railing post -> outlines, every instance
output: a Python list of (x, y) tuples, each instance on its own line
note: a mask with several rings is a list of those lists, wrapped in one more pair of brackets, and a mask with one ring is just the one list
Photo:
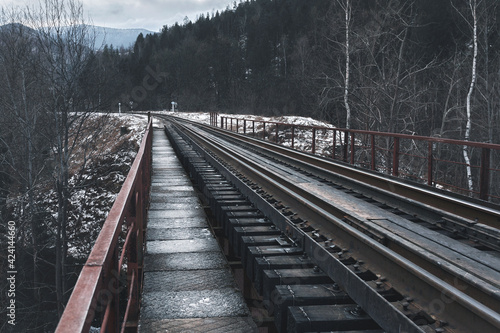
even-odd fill
[[(144, 244), (144, 231), (143, 227), (144, 225), (145, 209), (145, 201), (143, 201), (143, 188), (142, 185), (137, 193), (136, 204), (139, 209), (137, 210), (136, 223), (135, 222), (136, 227), (135, 242), (132, 242), (134, 249), (136, 278), (136, 283), (141, 286), (143, 262), (144, 253), (142, 244)], [(138, 319), (139, 303), (139, 295), (133, 294), (132, 305), (131, 303), (132, 315), (132, 319), (136, 320)], [(132, 271), (129, 276), (132, 277)]]
[[(148, 128), (148, 136), (146, 141), (145, 150), (145, 155), (143, 163), (144, 176), (143, 178), (144, 198), (144, 202), (149, 202), (150, 188), (152, 169), (152, 148), (153, 134), (154, 132), (152, 126), (152, 121), (150, 126)], [(146, 227), (146, 220), (144, 223), (144, 227)], [(145, 213), (146, 215), (146, 210)]]
[(295, 125), (292, 125), (291, 132), (292, 130), (291, 137), (291, 148), (294, 149), (295, 139)]
[(371, 170), (376, 170), (376, 152), (375, 139), (375, 135), (373, 134), (371, 134)]
[(333, 131), (333, 140), (332, 155), (332, 159), (335, 159), (336, 157), (336, 141), (337, 131), (335, 128)]
[(428, 172), (427, 180), (427, 184), (430, 186), (434, 185), (433, 184), (433, 142), (429, 141), (428, 144), (428, 158), (427, 156), (428, 161), (427, 165), (428, 169), (427, 174)]
[(252, 120), (252, 129), (253, 137), (255, 137), (255, 120)]
[(480, 193), (479, 197), (480, 199), (488, 201), (489, 197), (490, 175), (489, 176), (490, 166), (490, 148), (482, 148), (481, 153), (480, 177)]
[(350, 158), (350, 164), (354, 165), (355, 161), (355, 133), (353, 132), (351, 132), (350, 153), (351, 153)]
[(346, 162), (347, 162), (348, 143), (349, 139), (348, 138), (348, 131), (345, 131), (344, 134), (343, 155), (343, 161)]
[(276, 125), (275, 136), (275, 143), (278, 143), (279, 129), (279, 123), (276, 122), (275, 125)]
[(316, 129), (314, 126), (312, 129), (312, 154), (315, 154), (316, 150)]
[(245, 118), (243, 121), (243, 133), (246, 134), (246, 125), (247, 121)]
[(233, 131), (233, 118), (230, 118), (230, 131)]
[(393, 176), (399, 177), (399, 149), (400, 147), (399, 142), (400, 142), (398, 137), (394, 137), (394, 141), (393, 158)]
[(265, 140), (266, 134), (266, 123), (267, 122), (263, 121), (263, 140)]
[(112, 251), (111, 260), (109, 268), (104, 270), (103, 273), (104, 288), (101, 292), (101, 301), (105, 302), (107, 300), (108, 302), (105, 308), (104, 316), (102, 326), (105, 329), (104, 332), (119, 332), (119, 291), (118, 260), (118, 249), (116, 248)]

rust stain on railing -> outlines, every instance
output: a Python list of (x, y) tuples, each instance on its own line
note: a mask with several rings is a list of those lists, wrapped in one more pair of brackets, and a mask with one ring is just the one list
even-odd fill
[[(110, 211), (88, 259), (83, 268), (55, 332), (62, 333), (88, 332), (94, 320), (100, 319), (101, 332), (124, 332), (129, 325), (136, 330), (139, 312), (139, 300), (142, 281), (144, 232), (146, 225), (147, 206), (149, 199), (152, 153), (152, 120), (149, 116), (149, 122), (138, 152), (125, 181)], [(120, 315), (120, 293), (126, 289), (127, 303), (125, 312)], [(118, 243), (124, 226), (128, 228), (120, 255)], [(95, 318), (96, 314), (100, 314), (101, 318)]]

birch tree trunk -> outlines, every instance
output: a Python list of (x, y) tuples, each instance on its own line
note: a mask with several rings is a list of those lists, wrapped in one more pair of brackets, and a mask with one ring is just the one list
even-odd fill
[(346, 111), (346, 128), (350, 130), (351, 122), (351, 110), (349, 102), (350, 76), (350, 29), (351, 17), (352, 9), (351, 0), (345, 0), (345, 4), (341, 2), (341, 6), (342, 6), (345, 12), (345, 54), (346, 58), (345, 67), (344, 90), (344, 103)]
[[(472, 104), (471, 101), (474, 90), (476, 85), (477, 77), (477, 66), (478, 48), (477, 27), (478, 23), (477, 16), (477, 0), (469, 0), (469, 4), (471, 11), (473, 19), (473, 57), (472, 64), (471, 81), (469, 89), (467, 96), (466, 107), (466, 121), (465, 134), (464, 139), (469, 142), (472, 124), (471, 115)], [(463, 155), (466, 166), (467, 185), (469, 191), (469, 195), (472, 195), (473, 187), (472, 171), (471, 162), (467, 145), (463, 145)]]

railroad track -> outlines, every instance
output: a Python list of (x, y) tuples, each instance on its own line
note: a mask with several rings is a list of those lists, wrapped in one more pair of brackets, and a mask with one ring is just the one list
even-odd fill
[(170, 120), (167, 132), (210, 201), (217, 226), (224, 230), (231, 255), (241, 258), (242, 265), (275, 321), (279, 331), (299, 332), (354, 329), (361, 330), (380, 328), (388, 332), (500, 332), (500, 246), (498, 229), (500, 212), (497, 207), (452, 196), (349, 167), (320, 158), (224, 131), (190, 123)]

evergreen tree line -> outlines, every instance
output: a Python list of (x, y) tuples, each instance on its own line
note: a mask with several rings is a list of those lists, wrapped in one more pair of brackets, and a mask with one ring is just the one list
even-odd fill
[[(328, 121), (337, 127), (399, 133), (495, 143), (499, 143), (500, 98), (498, 91), (500, 80), (499, 25), (500, 4), (494, 0), (334, 0), (246, 0), (235, 4), (223, 12), (202, 15), (193, 23), (186, 19), (183, 25), (166, 26), (159, 34), (139, 35), (132, 51), (126, 57), (129, 78), (119, 100), (135, 109), (169, 109), (171, 100), (177, 102), (181, 111), (216, 111), (268, 115), (302, 115)], [(435, 150), (435, 159), (455, 161), (456, 166), (452, 168), (441, 165), (435, 168), (435, 178), (463, 189), (470, 195), (478, 191), (480, 150), (440, 145)], [(417, 158), (411, 158), (405, 171), (415, 179), (426, 178), (424, 167), (414, 165)], [(151, 68), (162, 74), (162, 81), (151, 90), (144, 89)], [(401, 149), (403, 154), (426, 155), (427, 148), (409, 144)], [(493, 151), (489, 165), (496, 170), (500, 163), (500, 155)], [(378, 156), (381, 166), (390, 172), (390, 157)], [(375, 144), (387, 150), (393, 149), (391, 140), (381, 140)], [(491, 175), (490, 184), (498, 182), (498, 176)], [(500, 195), (493, 184), (494, 195)]]

